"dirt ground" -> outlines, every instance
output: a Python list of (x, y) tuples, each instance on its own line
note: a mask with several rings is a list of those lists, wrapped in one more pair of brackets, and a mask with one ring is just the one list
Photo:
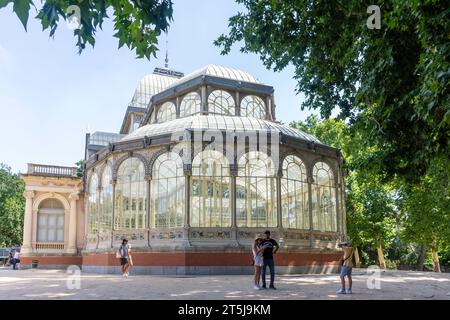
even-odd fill
[(79, 278), (62, 270), (13, 270), (5, 268), (0, 268), (0, 299), (74, 299), (78, 300), (97, 299), (192, 299), (196, 300), (219, 299), (332, 299), (389, 299), (441, 299), (450, 300), (450, 273), (444, 273), (393, 271), (387, 271), (379, 273), (379, 280), (378, 284), (373, 274), (368, 274), (365, 269), (354, 270), (352, 295), (339, 295), (335, 292), (339, 287), (339, 279), (336, 274), (320, 275), (277, 275), (276, 280), (277, 290), (262, 290), (258, 291), (253, 289), (251, 276), (222, 275), (214, 276), (157, 276), (131, 275), (127, 279), (117, 275), (81, 274)]

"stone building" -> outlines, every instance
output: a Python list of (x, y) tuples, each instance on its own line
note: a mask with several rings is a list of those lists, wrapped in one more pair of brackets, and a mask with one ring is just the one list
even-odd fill
[(28, 173), (23, 175), (26, 185), (26, 205), (22, 265), (29, 266), (34, 262), (41, 267), (80, 265), (84, 271), (112, 273), (120, 269), (114, 254), (123, 238), (128, 238), (133, 248), (134, 272), (154, 274), (186, 274), (247, 273), (252, 271), (250, 247), (256, 236), (268, 228), (281, 247), (276, 256), (277, 273), (328, 272), (337, 268), (340, 253), (336, 244), (346, 233), (342, 157), (339, 150), (325, 145), (311, 135), (291, 128), (275, 120), (274, 89), (243, 71), (214, 65), (209, 65), (188, 75), (166, 69), (159, 68), (141, 80), (126, 111), (119, 133), (95, 132), (86, 136), (85, 173), (79, 179), (75, 168), (30, 164)]

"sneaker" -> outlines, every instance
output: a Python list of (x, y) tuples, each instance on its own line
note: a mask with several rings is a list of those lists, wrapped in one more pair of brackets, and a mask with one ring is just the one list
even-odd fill
[(276, 290), (277, 289), (273, 286), (270, 286), (270, 289)]
[(346, 290), (345, 289), (341, 289), (335, 292), (338, 294), (346, 294)]
[(264, 285), (260, 288), (262, 289), (266, 289), (266, 286)]
[(258, 285), (254, 285), (254, 289), (256, 290), (260, 290), (261, 289)]
[(346, 292), (346, 294), (352, 294), (352, 289), (347, 289)]

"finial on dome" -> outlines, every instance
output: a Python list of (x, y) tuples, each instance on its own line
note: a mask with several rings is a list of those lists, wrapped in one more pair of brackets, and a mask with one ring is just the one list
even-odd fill
[(169, 63), (168, 56), (168, 34), (166, 30), (166, 46), (165, 61), (165, 68), (168, 69), (168, 61)]

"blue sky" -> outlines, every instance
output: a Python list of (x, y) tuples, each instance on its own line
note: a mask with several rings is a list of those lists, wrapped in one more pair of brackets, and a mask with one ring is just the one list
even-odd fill
[[(164, 66), (165, 36), (161, 38), (159, 58), (149, 61), (135, 58), (134, 53), (127, 48), (117, 49), (117, 39), (113, 37), (112, 22), (105, 23), (104, 30), (97, 33), (95, 49), (88, 47), (81, 55), (77, 54), (73, 34), (64, 24), (60, 25), (54, 39), (48, 38), (48, 31), (43, 32), (38, 21), (31, 18), (26, 33), (10, 5), (0, 11), (0, 162), (10, 165), (14, 171), (25, 172), (27, 162), (70, 166), (83, 157), (86, 131), (103, 131), (118, 132), (127, 106), (140, 79), (153, 71), (154, 67)], [(266, 70), (257, 55), (241, 54), (237, 46), (228, 56), (221, 56), (219, 50), (212, 42), (222, 33), (227, 31), (228, 18), (242, 8), (230, 0), (174, 0), (174, 19), (169, 32), (169, 68), (188, 73), (208, 64), (215, 64), (242, 69), (258, 78), (261, 82), (274, 86), (278, 120), (285, 122), (306, 118), (310, 111), (300, 111), (300, 105), (303, 97), (295, 93), (296, 82), (293, 78), (293, 68), (289, 68), (280, 73)], [(30, 11), (30, 17), (35, 17), (35, 13)]]

